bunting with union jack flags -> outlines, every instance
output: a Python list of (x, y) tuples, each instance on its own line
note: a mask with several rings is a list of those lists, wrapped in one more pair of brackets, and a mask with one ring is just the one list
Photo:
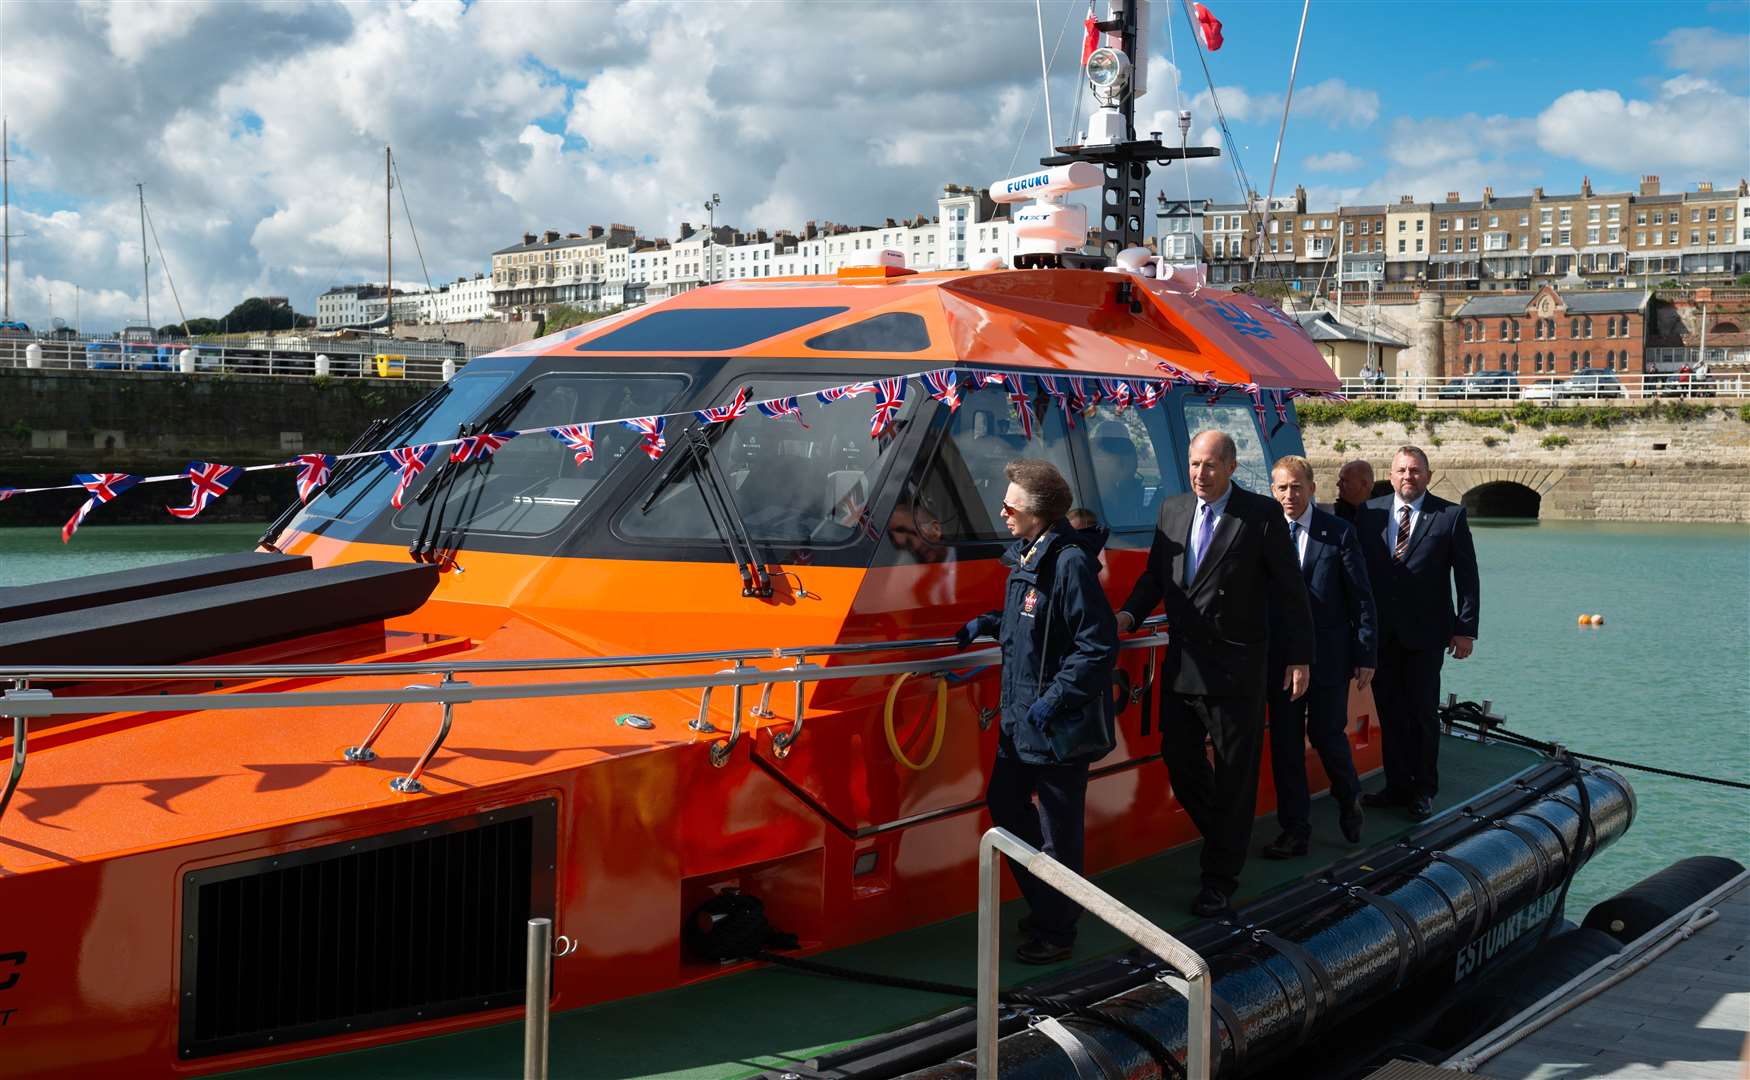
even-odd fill
[(1131, 387), (1125, 379), (1102, 378), (1098, 380), (1104, 399), (1112, 404), (1116, 412), (1123, 412), (1131, 402)]
[(90, 493), (89, 497), (63, 527), (62, 534), (63, 543), (68, 542), (91, 511), (97, 506), (111, 501), (129, 488), (140, 482), (141, 477), (123, 473), (80, 473), (74, 475), (74, 481)]
[(329, 481), (336, 460), (334, 455), (323, 453), (301, 454), (287, 465), (297, 465), (299, 471), (295, 479), (296, 488), (301, 502), (306, 503)]
[(1006, 384), (1009, 399), (1019, 417), (1024, 438), (1030, 441), (1033, 437), (1034, 417), (1032, 402), (1025, 386), (1025, 376), (1018, 374), (1008, 374), (1001, 377)]
[(746, 413), (748, 406), (748, 387), (744, 385), (739, 389), (735, 398), (730, 404), (695, 411), (695, 415), (703, 424), (712, 425), (726, 423), (739, 418)]
[(8, 487), (0, 488), (0, 502), (4, 502), (19, 490), (17, 489)]
[(430, 444), (395, 448), (382, 452), (381, 457), (398, 472), (397, 484), (391, 499), (391, 505), (398, 510), (403, 508), (403, 497), (409, 486), (423, 471), (433, 455), (436, 446)]
[(450, 462), (463, 463), (484, 460), (520, 434), (515, 431), (502, 431), (464, 436), (454, 446), (449, 457)]
[(1066, 424), (1072, 431), (1075, 427), (1075, 417), (1077, 410), (1072, 408), (1067, 391), (1063, 387), (1061, 379), (1055, 376), (1041, 375), (1036, 377), (1048, 395), (1054, 400), (1064, 413)]
[(191, 483), (191, 501), (187, 506), (166, 508), (170, 514), (182, 520), (192, 520), (229, 489), (242, 474), (243, 470), (239, 467), (196, 461), (187, 466), (186, 474)]
[(875, 384), (871, 381), (862, 381), (841, 386), (826, 388), (817, 392), (815, 396), (821, 404), (829, 405), (846, 398), (854, 397), (875, 392)]
[(572, 424), (550, 427), (546, 429), (550, 436), (562, 442), (566, 447), (574, 452), (575, 463), (580, 466), (594, 459), (594, 447), (593, 424)]
[(653, 461), (659, 460), (666, 448), (664, 433), (666, 421), (661, 415), (623, 420), (622, 425), (642, 436), (639, 448)]
[(879, 438), (889, 430), (896, 414), (904, 401), (908, 379), (903, 376), (888, 378), (883, 378), (875, 381), (876, 400), (871, 417), (870, 438)]
[(948, 406), (951, 413), (958, 409), (960, 402), (960, 389), (956, 372), (952, 369), (942, 369), (922, 373), (930, 397)]
[(1135, 380), (1132, 384), (1133, 401), (1139, 409), (1151, 409), (1158, 405), (1163, 397), (1162, 386), (1158, 381), (1146, 380)]
[(769, 418), (780, 419), (793, 415), (805, 430), (810, 426), (805, 422), (796, 396), (788, 396), (759, 402), (755, 406), (759, 413)]

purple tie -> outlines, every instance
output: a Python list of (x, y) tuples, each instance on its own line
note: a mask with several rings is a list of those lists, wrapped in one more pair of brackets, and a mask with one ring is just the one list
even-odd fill
[(1212, 535), (1213, 527), (1212, 505), (1204, 502), (1201, 506), (1201, 513), (1195, 545), (1197, 566), (1201, 567)]

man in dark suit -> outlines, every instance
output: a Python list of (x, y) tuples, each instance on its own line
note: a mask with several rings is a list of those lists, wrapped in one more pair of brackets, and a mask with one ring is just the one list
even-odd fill
[[(1163, 602), (1171, 631), (1160, 675), (1163, 756), (1175, 794), (1203, 836), (1200, 888), (1190, 910), (1211, 917), (1227, 910), (1249, 849), (1265, 718), (1266, 667), (1273, 602), (1286, 666), (1282, 681), (1294, 699), (1306, 691), (1313, 651), (1311, 612), (1280, 507), (1268, 497), (1243, 490), (1230, 481), (1238, 463), (1235, 443), (1225, 432), (1210, 429), (1192, 439), (1189, 454), (1190, 491), (1162, 503), (1147, 565), (1118, 616), (1119, 630), (1131, 630)], [(1205, 743), (1213, 742), (1216, 764), (1211, 770)]]
[(1332, 506), (1332, 514), (1352, 524), (1360, 510), (1371, 497), (1374, 484), (1374, 473), (1371, 464), (1364, 459), (1355, 459), (1345, 464), (1340, 468), (1337, 479), (1337, 497)]
[[(1279, 457), (1272, 471), (1272, 494), (1281, 507), (1306, 585), (1313, 617), (1315, 645), (1310, 687), (1303, 697), (1293, 700), (1287, 692), (1272, 688), (1268, 701), (1272, 768), (1276, 787), (1279, 836), (1262, 851), (1266, 857), (1284, 859), (1307, 854), (1310, 837), (1310, 800), (1304, 748), (1310, 741), (1324, 766), (1339, 813), (1339, 828), (1347, 841), (1358, 844), (1363, 820), (1359, 783), (1346, 733), (1350, 682), (1364, 690), (1372, 679), (1376, 653), (1376, 623), (1372, 591), (1359, 539), (1349, 524), (1315, 506), (1316, 487), (1311, 466), (1302, 456)], [(1271, 673), (1285, 664), (1273, 634)]]
[(1470, 656), (1479, 629), (1480, 581), (1473, 542), (1464, 508), (1426, 492), (1432, 472), (1422, 449), (1404, 445), (1394, 455), (1391, 477), (1393, 494), (1369, 501), (1354, 523), (1366, 553), (1380, 621), (1379, 662), (1374, 681), (1386, 777), (1384, 788), (1362, 797), (1367, 806), (1404, 806), (1412, 820), (1423, 821), (1432, 813), (1432, 797), (1437, 791), (1439, 677), (1447, 651), (1458, 661)]

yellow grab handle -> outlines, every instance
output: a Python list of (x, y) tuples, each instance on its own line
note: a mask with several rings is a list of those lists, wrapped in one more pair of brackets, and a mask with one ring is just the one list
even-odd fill
[(929, 751), (921, 762), (915, 762), (908, 758), (900, 746), (895, 729), (894, 713), (897, 696), (901, 688), (913, 673), (907, 672), (898, 676), (888, 693), (884, 711), (885, 733), (890, 750), (896, 760), (911, 770), (920, 771), (928, 768), (936, 759), (942, 747), (945, 735), (947, 716), (947, 681), (938, 677), (937, 684), (935, 730)]

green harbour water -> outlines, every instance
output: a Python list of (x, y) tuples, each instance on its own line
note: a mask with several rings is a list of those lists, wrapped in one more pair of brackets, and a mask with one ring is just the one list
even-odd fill
[[(1483, 523), (1475, 531), (1483, 579), (1482, 633), (1473, 657), (1446, 665), (1443, 688), (1467, 699), (1490, 699), (1512, 729), (1587, 753), (1750, 782), (1750, 528), (1735, 526), (1557, 522)], [(1639, 798), (1639, 816), (1626, 836), (1581, 874), (1568, 903), (1574, 919), (1595, 903), (1686, 854), (1720, 854), (1750, 865), (1750, 799), (1745, 792), (1624, 769)], [(0, 528), (0, 586), (29, 584), (250, 548), (263, 527), (259, 524), (132, 526), (88, 525), (65, 547), (54, 528)], [(1578, 627), (1581, 612), (1605, 615), (1602, 627)]]

